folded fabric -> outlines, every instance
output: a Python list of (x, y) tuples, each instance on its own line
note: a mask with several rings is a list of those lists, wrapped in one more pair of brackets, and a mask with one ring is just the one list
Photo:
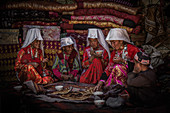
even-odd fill
[(92, 8), (94, 9), (90, 8), (92, 9), (78, 9), (71, 12), (63, 12), (62, 15), (71, 15), (78, 16), (87, 15), (85, 16), (92, 15), (113, 15), (117, 17), (126, 19), (134, 21), (137, 25), (138, 24), (141, 18), (141, 16), (139, 15), (131, 15), (124, 12), (121, 12), (113, 9), (105, 8)]
[(66, 30), (70, 29), (79, 30), (87, 30), (89, 28), (100, 28), (98, 26), (86, 24), (70, 24), (66, 23), (62, 23), (61, 22), (60, 27)]
[(105, 27), (110, 28), (121, 28), (125, 29), (130, 33), (132, 33), (133, 28), (131, 28), (124, 26), (118, 25), (111, 22), (105, 22), (91, 21), (69, 21), (69, 24), (86, 24), (93, 25), (97, 26), (101, 28), (107, 28)]
[(19, 28), (24, 26), (22, 25), (35, 25), (48, 26), (56, 26), (59, 24), (56, 22), (50, 22), (36, 21), (25, 21), (21, 22), (16, 22), (12, 24), (12, 28)]
[(132, 7), (136, 5), (138, 1), (139, 0), (100, 0), (103, 2), (114, 2), (125, 5)]
[[(88, 30), (66, 30), (67, 33), (77, 33), (83, 35), (87, 35), (88, 34)], [(107, 35), (109, 31), (109, 29), (106, 29), (102, 30), (102, 31), (105, 36), (107, 36)]]
[(37, 84), (31, 80), (29, 81), (27, 81), (23, 83), (23, 84), (27, 86), (27, 88), (31, 90), (32, 92), (36, 94), (43, 93), (45, 92), (45, 88), (44, 90), (43, 86)]
[(114, 97), (109, 97), (106, 101), (106, 105), (113, 108), (116, 108), (121, 106), (124, 105), (125, 101), (124, 99), (118, 96), (119, 97), (112, 98)]
[(25, 41), (27, 31), (29, 30), (27, 29), (33, 28), (37, 28), (41, 29), (43, 35), (43, 39), (46, 40), (56, 41), (60, 41), (60, 30), (61, 32), (60, 26), (44, 26), (30, 25), (23, 25), (23, 38)]
[(120, 4), (113, 2), (98, 2), (94, 1), (96, 2), (78, 2), (78, 7), (79, 9), (84, 8), (110, 8), (120, 11), (128, 13), (134, 15), (136, 15), (141, 8), (142, 7), (131, 7)]
[(21, 1), (19, 2), (9, 2), (6, 4), (2, 5), (1, 9), (19, 9), (34, 10), (49, 11), (60, 12), (67, 11), (71, 11), (77, 9), (77, 5), (76, 3), (74, 4), (60, 4), (56, 2), (44, 1), (33, 1), (35, 2), (29, 1)]

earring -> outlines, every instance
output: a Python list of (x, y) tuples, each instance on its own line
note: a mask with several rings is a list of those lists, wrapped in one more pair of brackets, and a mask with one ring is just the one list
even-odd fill
[(123, 49), (123, 45), (122, 46), (121, 44), (120, 49)]

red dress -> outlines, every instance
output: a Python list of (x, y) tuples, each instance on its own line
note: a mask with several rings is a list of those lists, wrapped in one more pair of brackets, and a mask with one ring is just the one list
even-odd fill
[[(126, 86), (128, 84), (126, 83), (127, 79), (128, 65), (126, 64), (117, 64), (113, 62), (113, 59), (115, 56), (116, 51), (115, 50), (111, 53), (111, 57), (109, 63), (104, 72), (107, 74), (103, 74), (101, 78), (102, 81), (105, 81), (105, 85), (108, 86), (112, 84), (118, 84)], [(140, 51), (139, 48), (138, 48), (135, 46), (131, 44), (127, 44), (127, 51), (124, 52), (127, 52), (126, 56), (130, 62), (134, 62), (134, 57), (136, 53)]]
[(82, 83), (95, 84), (99, 81), (102, 74), (104, 70), (108, 63), (109, 59), (109, 57), (107, 52), (101, 45), (98, 50), (104, 50), (103, 54), (102, 55), (102, 59), (98, 58), (94, 58), (91, 64), (89, 61), (90, 57), (91, 57), (90, 52), (90, 46), (89, 46), (85, 48), (84, 51), (83, 55), (82, 66), (84, 69), (84, 70), (80, 78), (80, 82)]
[[(42, 84), (52, 83), (53, 81), (52, 77), (49, 75), (53, 75), (52, 74), (49, 70), (47, 70), (42, 67), (41, 63), (43, 60), (42, 50), (40, 49), (38, 49), (36, 53), (36, 48), (31, 48), (30, 44), (29, 46), (26, 47), (21, 49), (18, 54), (17, 57), (15, 65), (15, 69), (18, 73), (18, 76), (21, 82), (27, 81), (31, 80), (35, 82), (35, 83)], [(36, 68), (32, 65), (27, 63), (32, 63), (30, 62), (35, 62), (39, 64)], [(35, 55), (37, 52), (37, 57), (32, 58), (34, 57), (31, 56), (35, 56)], [(43, 75), (45, 72), (46, 76), (43, 76)], [(44, 69), (44, 73), (43, 72)]]

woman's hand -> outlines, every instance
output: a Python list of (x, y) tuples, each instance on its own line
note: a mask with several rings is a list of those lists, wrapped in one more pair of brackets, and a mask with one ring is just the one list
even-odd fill
[(44, 62), (42, 63), (48, 62), (48, 58), (44, 58), (42, 62)]
[(66, 81), (69, 80), (69, 76), (64, 74), (63, 75), (62, 73), (61, 78)]
[(141, 71), (141, 67), (139, 65), (135, 64), (133, 71), (133, 73), (139, 73)]
[(94, 87), (94, 91), (101, 90), (103, 83), (102, 81), (99, 81), (97, 85)]
[(28, 66), (30, 64), (31, 65), (35, 68), (37, 68), (39, 64), (36, 62), (30, 62), (29, 64), (28, 62)]
[(71, 74), (70, 73), (69, 78), (72, 82), (74, 80), (74, 76)]
[(113, 60), (113, 62), (118, 63), (124, 63), (125, 62), (124, 59), (123, 59), (120, 57), (114, 57)]

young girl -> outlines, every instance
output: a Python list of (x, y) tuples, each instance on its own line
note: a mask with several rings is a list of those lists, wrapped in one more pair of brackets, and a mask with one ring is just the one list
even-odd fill
[[(87, 46), (84, 50), (82, 63), (83, 71), (80, 78), (80, 82), (85, 83), (91, 84), (95, 84), (100, 80), (101, 74), (102, 76), (103, 71), (108, 64), (108, 62), (110, 57), (110, 53), (108, 45), (105, 40), (104, 36), (101, 30), (99, 29), (94, 28), (90, 28), (91, 29), (88, 29)], [(102, 52), (98, 54), (97, 52), (99, 52), (96, 50), (101, 50)]]
[(71, 37), (66, 37), (61, 39), (61, 45), (62, 51), (61, 53), (57, 53), (55, 59), (55, 61), (52, 67), (53, 72), (56, 77), (60, 80), (65, 80), (78, 81), (79, 79), (79, 77), (78, 72), (79, 72), (81, 68), (80, 61), (80, 56), (77, 48), (76, 41)]

